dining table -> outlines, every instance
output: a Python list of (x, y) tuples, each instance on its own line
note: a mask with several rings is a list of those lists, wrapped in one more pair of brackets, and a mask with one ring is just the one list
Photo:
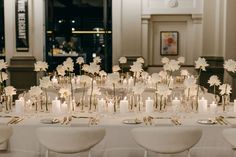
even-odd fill
[[(165, 112), (159, 112), (147, 113), (138, 111), (134, 111), (127, 113), (113, 113), (81, 112), (77, 111), (65, 114), (53, 114), (49, 112), (30, 112), (19, 114), (13, 113), (0, 113), (0, 125), (10, 125), (13, 129), (13, 134), (8, 143), (0, 144), (0, 150), (4, 150), (7, 149), (7, 151), (0, 151), (0, 157), (37, 157), (44, 156), (46, 149), (38, 142), (36, 134), (36, 129), (40, 127), (98, 127), (105, 128), (106, 134), (103, 140), (97, 145), (91, 149), (92, 156), (97, 157), (143, 157), (144, 153), (144, 149), (136, 144), (131, 133), (132, 128), (143, 127), (198, 127), (202, 129), (203, 133), (200, 140), (190, 151), (191, 157), (229, 157), (233, 156), (233, 150), (229, 144), (225, 140), (222, 135), (222, 130), (228, 128), (236, 127), (236, 113), (233, 112), (233, 106), (229, 106), (227, 111), (223, 112), (221, 107), (218, 107), (215, 113), (210, 112), (200, 113), (191, 111), (187, 112), (175, 112), (168, 108)], [(67, 155), (50, 152), (50, 157), (79, 156), (83, 157), (87, 156), (88, 152), (84, 152), (76, 154)], [(179, 157), (186, 156), (187, 152), (180, 153), (175, 155), (166, 155), (149, 152), (149, 157), (160, 157), (164, 156), (171, 157)], [(18, 118), (18, 121), (11, 123), (14, 118)]]

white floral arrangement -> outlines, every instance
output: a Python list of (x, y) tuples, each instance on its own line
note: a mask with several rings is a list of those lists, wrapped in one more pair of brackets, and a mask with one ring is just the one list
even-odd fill
[(138, 62), (142, 64), (144, 64), (145, 61), (144, 60), (142, 57), (138, 57), (140, 58), (137, 58), (136, 62)]
[(70, 57), (66, 59), (67, 60), (63, 62), (63, 64), (65, 71), (72, 72), (74, 71), (74, 62), (73, 61)]
[(169, 62), (165, 63), (163, 67), (165, 71), (168, 71), (173, 72), (179, 70), (180, 68), (179, 62), (176, 60), (172, 60), (174, 59), (170, 60)]
[(70, 89), (66, 88), (61, 88), (59, 91), (60, 96), (61, 98), (65, 98), (66, 99), (67, 98), (72, 94)]
[(104, 77), (108, 75), (107, 74), (104, 70), (101, 70), (99, 73), (100, 77)]
[(125, 57), (120, 57), (119, 59), (119, 63), (122, 64), (128, 63), (127, 62), (127, 58)]
[(84, 58), (82, 57), (78, 57), (76, 61), (76, 63), (80, 65), (84, 63)]
[(207, 63), (205, 58), (203, 58), (199, 57), (197, 61), (195, 61), (195, 69), (199, 69), (203, 71), (206, 71), (206, 67), (210, 65)]
[(52, 83), (49, 76), (45, 76), (47, 77), (42, 77), (44, 78), (40, 79), (40, 85), (38, 85), (42, 88), (46, 88), (44, 89), (51, 87), (52, 87)]
[(135, 61), (137, 62), (133, 62), (133, 65), (129, 66), (131, 67), (130, 70), (131, 71), (135, 73), (141, 73), (143, 71), (142, 64), (142, 63)]
[(86, 75), (81, 75), (80, 78), (80, 83), (88, 85), (91, 83), (92, 80), (93, 79), (88, 76)]
[(107, 75), (107, 83), (112, 84), (116, 84), (120, 81), (120, 77), (119, 73), (111, 73)]
[(113, 65), (112, 70), (114, 72), (118, 72), (122, 69), (118, 66), (120, 65)]
[(232, 73), (236, 72), (236, 61), (235, 61), (231, 59), (230, 59), (226, 61), (225, 60), (224, 67), (228, 72), (234, 72)]
[(172, 93), (173, 92), (169, 89), (168, 85), (164, 84), (159, 84), (156, 92), (158, 94), (161, 96), (166, 97)]
[(220, 93), (222, 96), (225, 95), (230, 95), (231, 93), (232, 88), (231, 85), (227, 84), (223, 84), (219, 86), (220, 92)]
[(90, 63), (86, 70), (88, 71), (85, 71), (93, 75), (98, 74), (99, 74), (100, 69), (100, 65), (95, 62), (91, 62), (93, 63)]
[(8, 86), (4, 88), (5, 94), (7, 96), (11, 96), (16, 95), (16, 89), (12, 86)]
[(160, 83), (162, 79), (158, 73), (153, 73), (151, 76), (151, 82), (155, 84), (159, 83), (159, 81)]
[(2, 83), (8, 79), (8, 74), (5, 72), (1, 72), (0, 81), (0, 83)]
[(33, 69), (37, 72), (42, 71), (47, 71), (48, 67), (48, 66), (47, 62), (41, 61), (37, 61), (34, 65), (35, 69)]
[(8, 67), (7, 62), (5, 62), (2, 58), (0, 61), (0, 70), (6, 69)]
[(58, 65), (56, 69), (59, 76), (65, 76), (66, 72), (65, 73), (66, 70), (64, 66), (62, 65)]
[(29, 91), (29, 95), (32, 97), (39, 97), (42, 93), (43, 92), (41, 88), (38, 86), (32, 86)]
[(102, 58), (101, 60), (100, 56), (96, 56), (98, 57), (94, 57), (93, 61), (96, 65), (97, 64), (101, 63)]
[(209, 78), (208, 82), (210, 85), (211, 86), (219, 86), (221, 83), (218, 77), (219, 76), (213, 75)]
[(180, 72), (181, 77), (182, 76), (186, 76), (184, 77), (189, 76), (189, 74), (188, 70), (184, 69), (183, 68)]

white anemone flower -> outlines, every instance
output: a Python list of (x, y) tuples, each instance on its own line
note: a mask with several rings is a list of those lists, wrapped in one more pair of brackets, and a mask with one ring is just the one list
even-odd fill
[(204, 71), (206, 71), (206, 67), (210, 65), (209, 64), (208, 65), (205, 59), (206, 58), (203, 58), (199, 57), (197, 61), (195, 61), (195, 67), (196, 69), (200, 69)]
[(213, 75), (209, 78), (208, 82), (210, 85), (211, 86), (219, 86), (221, 83), (218, 77), (219, 76)]

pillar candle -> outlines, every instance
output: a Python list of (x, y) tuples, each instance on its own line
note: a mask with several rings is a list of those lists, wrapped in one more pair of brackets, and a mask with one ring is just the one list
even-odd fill
[(202, 98), (198, 100), (198, 111), (201, 113), (206, 113), (207, 111), (207, 101), (203, 96)]
[(127, 98), (126, 100), (126, 96), (124, 99), (120, 101), (120, 113), (127, 113), (129, 108), (128, 104), (129, 105)]
[(63, 102), (61, 105), (61, 113), (67, 113), (68, 111), (68, 104), (67, 106), (66, 102)]
[(134, 80), (131, 76), (128, 80), (128, 84), (129, 86), (133, 86), (134, 84)]
[(211, 113), (215, 113), (217, 109), (217, 104), (213, 101), (210, 105), (210, 111)]
[(98, 111), (99, 113), (103, 113), (105, 108), (106, 102), (103, 98), (99, 99), (98, 100)]
[(181, 103), (179, 99), (176, 97), (174, 97), (176, 98), (172, 100), (172, 107), (174, 112), (176, 112), (177, 108), (179, 107)]
[(21, 98), (15, 101), (15, 112), (18, 113), (24, 113), (24, 105), (25, 103), (24, 98), (21, 97)]
[(114, 104), (111, 102), (109, 102), (108, 105), (108, 111), (109, 113), (113, 113), (114, 111)]
[(236, 99), (234, 99), (234, 112), (236, 112)]
[(152, 113), (153, 111), (154, 100), (153, 100), (149, 97), (148, 97), (145, 102), (146, 113)]
[(57, 99), (57, 97), (53, 100), (52, 101), (52, 113), (57, 114), (59, 114), (61, 111), (61, 105), (60, 100)]
[(53, 78), (51, 80), (54, 85), (59, 83), (58, 82), (58, 81), (56, 77), (54, 75)]

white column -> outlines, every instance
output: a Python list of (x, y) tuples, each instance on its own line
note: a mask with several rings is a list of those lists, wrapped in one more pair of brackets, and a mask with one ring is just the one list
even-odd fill
[(148, 43), (149, 45), (148, 35), (149, 29), (148, 31), (149, 25), (150, 15), (149, 15), (144, 16), (143, 14), (142, 19), (142, 50), (141, 48), (142, 52), (141, 53), (145, 60), (145, 64), (148, 64), (149, 63), (148, 52)]

